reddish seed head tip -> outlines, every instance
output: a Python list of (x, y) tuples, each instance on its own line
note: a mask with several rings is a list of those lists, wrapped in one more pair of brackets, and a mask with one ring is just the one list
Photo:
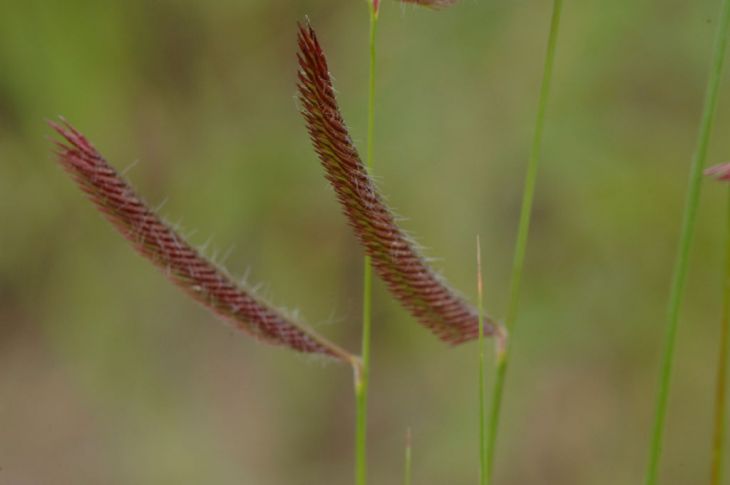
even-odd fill
[(380, 1), (381, 0), (372, 0), (372, 8), (375, 15), (377, 16), (379, 11)]
[(62, 137), (68, 145), (60, 144), (66, 153), (72, 150), (79, 150), (92, 157), (99, 156), (92, 144), (62, 116), (58, 116), (59, 121), (47, 120), (48, 125)]
[(310, 28), (310, 22), (308, 17), (305, 17), (304, 20), (300, 21), (297, 22), (298, 31), (298, 35), (301, 36), (301, 35), (305, 35), (306, 33)]
[(722, 164), (716, 165), (706, 169), (704, 172), (704, 175), (711, 177), (719, 181), (730, 181), (730, 161)]
[(63, 137), (66, 138), (66, 134), (67, 132), (64, 128), (60, 123), (50, 119), (45, 119), (46, 123), (57, 133)]

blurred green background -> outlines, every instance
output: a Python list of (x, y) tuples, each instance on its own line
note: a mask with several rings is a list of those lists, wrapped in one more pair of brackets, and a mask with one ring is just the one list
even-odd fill
[[(276, 302), (298, 310), (321, 331), (354, 351), (359, 345), (361, 255), (309, 144), (295, 98), (295, 24), (308, 14), (328, 54), (344, 114), (359, 145), (366, 135), (367, 9), (363, 0), (119, 1), (115, 2), (4, 0), (0, 28), (0, 484), (346, 484), (352, 481), (353, 398), (350, 370), (256, 343), (234, 332), (185, 297), (133, 251), (95, 211), (50, 157), (46, 119), (62, 113), (91, 139), (113, 165), (126, 172), (140, 192), (170, 220), (196, 232), (192, 241), (229, 255), (225, 264), (237, 276), (247, 273)], [(517, 328), (497, 463), (499, 484), (638, 484), (644, 472), (664, 325), (664, 312), (689, 163), (694, 146), (719, 0), (583, 0), (566, 2), (519, 324)], [(453, 284), (473, 299), (475, 292), (475, 235), (482, 236), (487, 306), (495, 316), (503, 316), (523, 176), (533, 124), (551, 5), (549, 0), (464, 0), (449, 10), (435, 12), (386, 1), (381, 15), (375, 171), (390, 201)], [(400, 483), (405, 429), (413, 428), (415, 484), (470, 484), (478, 479), (476, 345), (446, 348), (402, 311), (376, 282), (369, 477), (374, 485)], [(719, 316), (725, 191), (718, 183), (706, 184), (679, 343), (663, 470), (665, 484), (702, 483), (708, 476), (713, 382)], [(730, 159), (730, 86), (726, 78), (710, 164)]]

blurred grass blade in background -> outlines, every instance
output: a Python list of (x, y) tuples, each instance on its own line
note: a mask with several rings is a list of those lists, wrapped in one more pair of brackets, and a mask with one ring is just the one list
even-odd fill
[[(721, 485), (724, 474), (724, 469), (727, 417), (727, 381), (730, 352), (730, 189), (728, 189), (726, 215), (725, 254), (722, 298), (723, 302), (722, 309), (720, 336), (715, 381), (715, 397), (714, 402), (715, 406), (713, 420), (713, 438), (711, 464), (711, 485)], [(730, 180), (730, 162), (709, 168), (705, 171), (705, 175), (713, 177), (717, 180), (726, 182)]]
[(479, 314), (479, 328), (478, 347), (479, 357), (478, 361), (479, 365), (478, 370), (478, 402), (479, 408), (478, 412), (479, 420), (479, 444), (480, 472), (480, 484), (483, 485), (487, 483), (487, 477), (488, 471), (486, 459), (487, 457), (487, 432), (485, 385), (485, 369), (486, 361), (484, 341), (483, 298), (483, 285), (481, 255), (481, 244), (478, 234), (476, 239), (477, 285), (478, 310)]
[(657, 482), (662, 451), (666, 417), (676, 345), (677, 330), (684, 292), (701, 191), (703, 169), (706, 159), (717, 107), (730, 25), (730, 0), (723, 0), (713, 51), (713, 57), (705, 97), (703, 112), (700, 123), (698, 140), (690, 171), (688, 191), (686, 197), (679, 244), (670, 292), (665, 339), (655, 411), (653, 432), (650, 444), (649, 459), (646, 474), (646, 485), (653, 485)]
[(406, 432), (405, 441), (404, 471), (404, 485), (412, 485), (412, 431), (409, 427)]
[(511, 276), (508, 307), (503, 338), (497, 340), (498, 349), (495, 376), (494, 380), (486, 450), (487, 483), (491, 483), (493, 472), (504, 387), (507, 372), (511, 346), (510, 334), (512, 334), (517, 320), (520, 298), (521, 284), (525, 261), (537, 179), (548, 102), (552, 80), (562, 10), (563, 0), (554, 0), (541, 86), (532, 144), (524, 184), (522, 201)]

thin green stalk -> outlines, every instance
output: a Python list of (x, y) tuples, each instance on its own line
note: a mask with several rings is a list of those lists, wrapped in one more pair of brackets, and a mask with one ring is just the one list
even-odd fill
[[(512, 270), (508, 308), (505, 325), (507, 334), (512, 332), (517, 319), (520, 296), (520, 290), (525, 258), (537, 177), (544, 131), (546, 113), (552, 78), (563, 0), (554, 0), (550, 29), (534, 134), (526, 175)], [(497, 343), (501, 346), (497, 353), (496, 373), (492, 393), (491, 409), (488, 430), (486, 454), (486, 484), (491, 483), (493, 473), (495, 452), (503, 393), (507, 370), (510, 345), (507, 335), (505, 340)]]
[(404, 473), (404, 485), (411, 485), (412, 481), (412, 434), (410, 428), (408, 428), (406, 434), (405, 458)]
[(479, 332), (478, 336), (479, 348), (479, 370), (478, 374), (479, 378), (478, 390), (479, 394), (480, 452), (480, 484), (485, 485), (487, 482), (487, 476), (486, 447), (487, 443), (485, 405), (485, 357), (484, 334), (483, 288), (480, 239), (477, 235), (477, 289), (479, 324)]
[(676, 338), (679, 318), (689, 264), (689, 259), (701, 189), (702, 176), (717, 106), (718, 96), (730, 23), (730, 0), (723, 0), (721, 16), (714, 47), (714, 55), (707, 88), (697, 147), (694, 155), (690, 173), (689, 186), (686, 198), (679, 245), (674, 271), (669, 301), (667, 325), (659, 385), (656, 403), (655, 418), (645, 485), (653, 485), (657, 482), (659, 465), (661, 455), (676, 344)]
[[(366, 443), (367, 429), (367, 409), (370, 363), (371, 321), (372, 295), (372, 269), (369, 255), (365, 256), (363, 272), (363, 298), (361, 367), (356, 375), (355, 389), (356, 397), (356, 454), (355, 481), (357, 485), (366, 485), (367, 457), (367, 447)], [(368, 170), (372, 170), (373, 158), (375, 114), (376, 37), (378, 14), (378, 5), (377, 0), (370, 0), (370, 17), (369, 48), (370, 53), (369, 70), (368, 128), (367, 135), (367, 154), (366, 163)]]
[(364, 361), (361, 360), (360, 367), (355, 370), (356, 415), (356, 463), (355, 467), (356, 481), (356, 485), (365, 485), (366, 481), (366, 442), (367, 408), (367, 376)]
[(727, 218), (726, 251), (723, 299), (723, 309), (721, 327), (721, 333), (716, 378), (713, 449), (711, 473), (711, 485), (721, 485), (723, 476), (723, 459), (725, 455), (725, 437), (727, 418), (727, 410), (726, 406), (727, 398), (727, 376), (728, 360), (730, 352), (730, 189), (728, 193)]

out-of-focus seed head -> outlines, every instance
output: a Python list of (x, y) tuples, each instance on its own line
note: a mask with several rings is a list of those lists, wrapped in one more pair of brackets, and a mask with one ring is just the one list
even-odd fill
[(725, 163), (716, 165), (706, 169), (704, 172), (705, 175), (713, 178), (719, 181), (730, 181), (730, 161)]

